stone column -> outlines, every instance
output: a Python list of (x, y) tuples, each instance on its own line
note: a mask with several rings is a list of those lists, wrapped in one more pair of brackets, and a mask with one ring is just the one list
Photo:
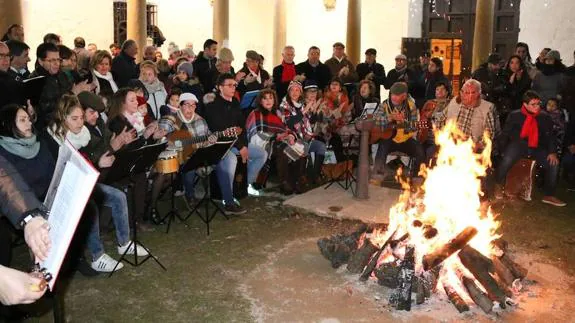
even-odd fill
[(474, 71), (485, 61), (492, 50), (494, 21), (494, 0), (477, 0), (476, 7), (475, 23), (473, 44), (472, 69)]
[(346, 53), (349, 59), (354, 65), (360, 63), (361, 53), (360, 55), (361, 47), (361, 0), (348, 0), (347, 23), (346, 46)]
[(229, 0), (214, 0), (213, 5), (213, 39), (218, 42), (218, 47), (220, 48), (225, 46), (225, 45), (229, 47), (228, 43), (229, 41)]
[(135, 41), (138, 47), (138, 53), (136, 57), (136, 61), (139, 62), (142, 60), (144, 48), (147, 46), (146, 38), (147, 40), (147, 27), (146, 0), (127, 0), (127, 39), (131, 39)]
[(356, 122), (356, 128), (361, 132), (360, 151), (358, 166), (357, 185), (356, 193), (355, 198), (364, 200), (369, 198), (369, 141), (370, 131), (374, 126), (374, 121), (370, 119), (362, 120)]
[(2, 37), (10, 25), (14, 24), (18, 24), (22, 25), (23, 23), (21, 0), (0, 0), (0, 38)]
[(280, 64), (282, 60), (281, 53), (283, 48), (286, 44), (286, 21), (285, 0), (275, 0), (274, 23), (274, 29), (273, 62), (273, 66), (276, 66)]

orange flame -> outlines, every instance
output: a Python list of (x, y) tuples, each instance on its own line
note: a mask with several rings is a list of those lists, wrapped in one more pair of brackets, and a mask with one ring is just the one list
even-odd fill
[[(419, 174), (426, 180), (414, 193), (406, 182), (401, 182), (404, 189), (397, 203), (389, 211), (389, 231), (373, 234), (369, 237), (373, 243), (380, 246), (386, 241), (393, 230), (397, 229), (394, 240), (408, 232), (409, 238), (405, 242), (415, 246), (416, 266), (416, 273), (423, 272), (422, 257), (445, 244), (468, 226), (476, 227), (478, 233), (468, 244), (489, 258), (493, 252), (491, 241), (500, 237), (497, 233), (500, 224), (490, 208), (481, 207), (480, 197), (484, 194), (481, 190), (481, 180), (490, 166), (491, 142), (488, 137), (484, 136), (485, 147), (480, 153), (474, 152), (477, 148), (471, 139), (466, 139), (454, 122), (449, 122), (441, 131), (435, 131), (436, 143), (439, 147), (436, 165), (430, 168), (422, 166)], [(456, 272), (470, 276), (455, 254), (444, 261), (440, 281), (448, 280), (451, 285), (459, 291), (463, 287)], [(425, 225), (438, 229), (437, 234), (431, 239), (426, 238), (424, 226), (413, 226), (415, 220)], [(379, 262), (385, 262), (394, 259), (385, 252)]]

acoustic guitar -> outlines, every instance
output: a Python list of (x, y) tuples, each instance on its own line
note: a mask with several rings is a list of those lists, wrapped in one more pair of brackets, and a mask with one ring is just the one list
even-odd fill
[(242, 128), (238, 127), (231, 127), (221, 131), (213, 132), (208, 135), (197, 136), (193, 137), (187, 129), (177, 130), (169, 134), (168, 137), (169, 145), (174, 145), (175, 141), (180, 141), (182, 145), (183, 149), (183, 154), (184, 160), (188, 158), (198, 149), (196, 145), (203, 143), (208, 142), (208, 138), (214, 134), (217, 138), (234, 138), (239, 136), (242, 132)]
[[(377, 126), (372, 128), (370, 132), (370, 144), (374, 144), (381, 140), (393, 139), (394, 138), (399, 138), (399, 142), (404, 142), (413, 136), (409, 133), (404, 133), (404, 129), (407, 128), (408, 122), (404, 122), (400, 124), (394, 123), (389, 123), (386, 127), (382, 128)], [(430, 123), (428, 119), (423, 121), (418, 121), (412, 122), (410, 127), (418, 130), (430, 128)]]

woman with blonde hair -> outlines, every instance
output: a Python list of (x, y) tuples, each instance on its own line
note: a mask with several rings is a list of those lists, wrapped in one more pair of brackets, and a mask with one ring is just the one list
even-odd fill
[(140, 71), (139, 80), (143, 82), (149, 94), (148, 103), (151, 109), (153, 115), (153, 119), (159, 120), (161, 116), (160, 109), (166, 100), (167, 96), (167, 92), (165, 88), (163, 83), (159, 80), (158, 76), (159, 72), (157, 66), (154, 62), (148, 60), (140, 63)]
[(115, 81), (111, 72), (112, 57), (106, 50), (100, 50), (95, 52), (90, 61), (90, 68), (92, 75), (93, 83), (95, 86), (95, 93), (103, 98), (108, 102), (113, 94), (118, 91), (118, 87)]

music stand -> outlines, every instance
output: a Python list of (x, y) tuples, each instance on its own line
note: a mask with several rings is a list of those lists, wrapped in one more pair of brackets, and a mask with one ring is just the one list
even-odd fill
[[(170, 201), (171, 209), (161, 218), (159, 222), (162, 223), (167, 219), (167, 226), (166, 233), (170, 231), (171, 223), (177, 218), (187, 227), (188, 227), (185, 222), (188, 218), (182, 218), (181, 214), (175, 205), (176, 182), (175, 177), (177, 176), (177, 172), (169, 173), (170, 177), (171, 194)], [(163, 175), (165, 174), (160, 174)]]
[[(232, 147), (235, 143), (235, 140), (228, 142), (219, 142), (211, 146), (199, 149), (193, 154), (183, 167), (182, 172), (185, 173), (192, 170), (196, 170), (218, 164)], [(211, 199), (209, 174), (206, 174), (203, 185), (204, 191), (203, 195), (199, 202), (194, 206), (185, 219), (186, 220), (195, 213), (206, 224), (208, 236), (210, 233), (210, 223), (218, 213), (222, 214), (226, 219), (229, 219), (222, 207)], [(206, 214), (204, 215), (199, 211), (203, 205)], [(211, 204), (214, 208), (213, 212), (210, 213), (210, 206)], [(196, 182), (200, 179), (199, 173)]]
[[(144, 146), (134, 150), (119, 151), (115, 154), (116, 160), (113, 167), (108, 174), (106, 178), (107, 182), (112, 183), (117, 182), (127, 177), (129, 178), (130, 183), (126, 186), (127, 194), (131, 199), (131, 208), (130, 213), (134, 212), (136, 201), (134, 194), (134, 175), (147, 171), (156, 161), (160, 153), (166, 149), (167, 142), (157, 144)], [(136, 268), (141, 265), (151, 258), (163, 269), (167, 270), (163, 264), (155, 257), (147, 247), (138, 240), (137, 235), (137, 228), (136, 217), (132, 213), (131, 220), (131, 224), (132, 238), (130, 243), (116, 264), (109, 276), (110, 277), (113, 275), (119, 263), (123, 260)], [(138, 260), (137, 249), (138, 245), (142, 246), (149, 254), (142, 260)], [(127, 253), (130, 249), (134, 244), (134, 260), (133, 262), (126, 258)]]

